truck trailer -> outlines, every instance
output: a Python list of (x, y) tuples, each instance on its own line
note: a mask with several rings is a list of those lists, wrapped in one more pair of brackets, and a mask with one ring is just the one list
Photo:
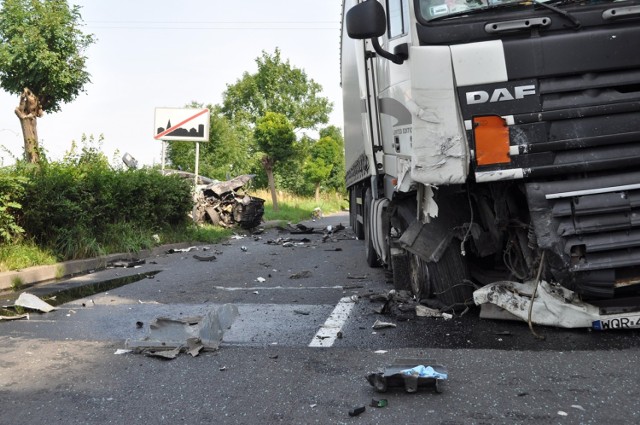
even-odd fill
[(640, 327), (640, 1), (580, 0), (343, 0), (341, 46), (341, 80), (343, 96), (346, 178), (350, 207), (350, 225), (363, 243), (368, 266), (384, 266), (392, 275), (396, 289), (409, 289), (421, 302), (454, 312), (478, 303), (486, 317), (520, 318), (538, 324), (566, 327), (623, 328)]

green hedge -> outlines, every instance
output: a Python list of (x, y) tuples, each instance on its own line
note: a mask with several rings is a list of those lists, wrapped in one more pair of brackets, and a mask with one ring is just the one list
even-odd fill
[(178, 226), (186, 224), (193, 205), (189, 183), (175, 176), (164, 176), (156, 170), (147, 169), (137, 170), (112, 170), (109, 166), (57, 163), (47, 163), (36, 169), (22, 169), (15, 172), (27, 174), (29, 181), (21, 200), (22, 208), (17, 222), (39, 246), (49, 247), (66, 259), (101, 253), (104, 245), (114, 242), (120, 233), (129, 237), (136, 232), (150, 236), (154, 232), (170, 226)]

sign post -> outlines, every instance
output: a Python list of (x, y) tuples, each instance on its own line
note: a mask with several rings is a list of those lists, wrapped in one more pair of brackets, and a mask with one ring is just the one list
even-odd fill
[(156, 108), (154, 121), (155, 125), (154, 139), (162, 141), (162, 169), (164, 172), (165, 160), (165, 150), (167, 141), (192, 141), (196, 142), (195, 170), (195, 180), (194, 187), (197, 186), (199, 166), (199, 142), (209, 142), (210, 112), (208, 108)]

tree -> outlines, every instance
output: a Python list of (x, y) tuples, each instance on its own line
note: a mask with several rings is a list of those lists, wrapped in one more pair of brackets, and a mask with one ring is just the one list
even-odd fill
[(274, 54), (270, 55), (263, 51), (261, 56), (256, 59), (258, 70), (255, 74), (244, 73), (241, 79), (233, 85), (227, 85), (227, 89), (223, 95), (223, 113), (235, 122), (245, 122), (253, 125), (268, 112), (274, 112), (284, 115), (293, 126), (294, 130), (303, 129), (315, 129), (319, 124), (328, 123), (328, 115), (332, 109), (332, 105), (326, 97), (318, 96), (323, 87), (308, 77), (304, 71), (291, 66), (288, 60), (284, 63), (281, 58), (280, 50), (276, 47)]
[[(320, 139), (311, 147), (309, 160), (305, 163), (305, 174), (315, 185), (315, 196), (316, 202), (319, 202), (320, 185), (327, 182), (334, 168), (339, 167), (343, 167), (341, 159), (343, 157), (341, 147), (338, 142), (328, 135)], [(329, 132), (324, 132), (324, 134), (332, 134)]]
[(274, 211), (278, 211), (277, 198), (273, 170), (277, 163), (284, 161), (294, 153), (294, 145), (296, 138), (292, 125), (284, 114), (270, 112), (266, 112), (265, 116), (257, 120), (254, 131), (254, 138), (258, 146), (263, 153), (262, 163), (267, 175), (272, 198)]
[[(221, 114), (219, 106), (208, 106), (210, 113), (210, 124), (209, 141), (200, 143), (200, 174), (212, 178), (223, 180), (243, 174), (250, 173), (255, 167), (259, 167), (251, 132), (244, 127), (233, 125), (226, 117)], [(167, 155), (173, 167), (179, 167), (186, 171), (194, 171), (195, 157), (195, 142), (187, 142), (171, 141), (168, 147)], [(193, 104), (189, 107), (203, 107), (198, 104)]]
[(333, 165), (332, 170), (326, 182), (327, 186), (338, 191), (345, 191), (345, 176), (344, 153), (344, 141), (341, 130), (337, 127), (333, 126), (329, 126), (319, 131), (320, 140), (327, 138), (331, 139), (333, 143), (327, 145), (323, 157), (327, 161)]
[(85, 69), (86, 62), (85, 49), (94, 42), (92, 35), (84, 34), (81, 30), (82, 20), (79, 6), (70, 7), (65, 0), (4, 0), (0, 13), (0, 86), (7, 92), (21, 96), (15, 112), (20, 121), (23, 133), (26, 161), (34, 163), (39, 163), (39, 150), (37, 130), (37, 120), (46, 112), (59, 112), (62, 103), (67, 103), (76, 98), (90, 80), (90, 76)]

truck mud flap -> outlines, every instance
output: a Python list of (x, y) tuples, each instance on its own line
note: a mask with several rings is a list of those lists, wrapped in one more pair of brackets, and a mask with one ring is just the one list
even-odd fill
[(403, 234), (399, 240), (401, 247), (425, 261), (427, 272), (423, 277), (428, 280), (426, 297), (434, 296), (444, 303), (447, 307), (455, 308), (462, 307), (473, 303), (473, 287), (469, 280), (469, 275), (466, 263), (460, 252), (458, 244), (452, 243), (456, 240), (451, 232), (446, 231), (443, 226), (435, 226), (430, 223), (424, 224), (415, 220)]

